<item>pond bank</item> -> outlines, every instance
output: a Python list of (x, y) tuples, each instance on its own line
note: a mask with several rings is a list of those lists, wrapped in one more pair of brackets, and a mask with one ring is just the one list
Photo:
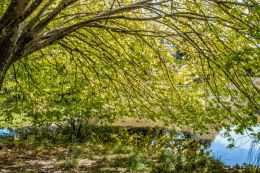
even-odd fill
[(0, 151), (0, 172), (112, 172), (174, 172), (219, 172), (235, 172), (239, 170), (241, 172), (255, 172), (259, 169), (250, 165), (240, 168), (236, 167), (230, 168), (226, 166), (221, 162), (217, 160), (205, 153), (201, 152), (201, 144), (193, 140), (188, 140), (184, 138), (186, 136), (176, 136), (174, 142), (168, 137), (172, 135), (165, 131), (163, 132), (159, 129), (147, 129), (131, 128), (127, 129), (120, 127), (104, 127), (93, 130), (94, 134), (91, 135), (84, 141), (79, 142), (68, 140), (67, 136), (54, 135), (51, 133), (36, 133), (29, 135), (24, 139), (12, 140), (9, 139), (1, 142), (2, 148)]
[[(119, 142), (121, 146), (120, 147), (126, 148), (128, 147), (123, 145), (129, 145), (129, 143), (133, 143), (135, 145), (139, 145), (146, 146), (151, 149), (152, 148), (156, 149), (157, 155), (160, 153), (157, 145), (164, 151), (161, 153), (168, 152), (173, 152), (174, 155), (177, 152), (191, 152), (197, 156), (197, 151), (201, 151), (206, 152), (212, 149), (212, 152), (209, 156), (205, 155), (205, 157), (214, 157), (220, 160), (228, 166), (233, 166), (237, 164), (241, 166), (245, 162), (249, 164), (258, 165), (259, 167), (259, 162), (254, 162), (257, 156), (256, 154), (253, 158), (251, 154), (251, 160), (244, 159), (248, 154), (250, 148), (247, 148), (246, 152), (243, 153), (242, 157), (237, 155), (242, 152), (236, 148), (234, 148), (235, 150), (226, 148), (229, 144), (227, 141), (224, 146), (223, 144), (219, 142), (224, 140), (224, 136), (219, 135), (221, 134), (216, 134), (212, 140), (206, 140), (202, 138), (198, 138), (198, 136), (189, 132), (185, 132), (177, 131), (173, 129), (169, 129), (156, 127), (135, 127), (127, 126), (129, 127), (115, 126), (95, 126), (91, 127), (88, 127), (86, 132), (92, 132), (85, 136), (81, 134), (79, 136), (79, 131), (71, 131), (68, 129), (62, 132), (62, 136), (55, 135), (56, 131), (50, 130), (54, 128), (45, 128), (44, 127), (45, 131), (39, 131), (41, 133), (34, 133), (38, 131), (31, 131), (33, 133), (26, 135), (25, 142), (32, 139), (36, 142), (31, 141), (32, 143), (39, 142), (42, 146), (41, 142), (47, 140), (48, 143), (50, 142), (53, 148), (57, 142), (59, 146), (61, 142), (68, 141), (64, 143), (74, 140), (76, 145), (81, 145), (86, 141), (92, 143), (92, 141), (100, 141), (105, 145), (112, 145), (109, 149), (113, 151), (115, 149), (111, 147), (115, 145)], [(221, 154), (224, 151), (231, 151), (231, 154)], [(230, 158), (234, 158), (232, 163), (230, 160), (225, 158), (227, 156)], [(53, 141), (48, 141), (53, 138), (54, 144), (52, 145)], [(48, 130), (52, 133), (48, 133), (47, 129)], [(72, 132), (74, 134), (68, 134)], [(218, 153), (215, 152), (220, 152), (219, 156)], [(81, 131), (81, 133), (85, 131)], [(242, 136), (238, 136), (239, 138)], [(185, 145), (185, 149), (183, 148)]]

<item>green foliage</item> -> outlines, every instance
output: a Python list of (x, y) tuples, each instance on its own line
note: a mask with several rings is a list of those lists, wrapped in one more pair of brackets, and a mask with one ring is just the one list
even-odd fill
[(0, 3), (0, 18), (1, 18), (8, 7), (10, 3), (10, 0), (2, 0)]
[[(71, 120), (67, 125), (78, 129), (72, 131), (81, 131), (80, 127), (73, 122), (76, 118), (92, 121), (96, 120), (107, 123), (123, 116), (146, 118), (163, 121), (166, 125), (173, 124), (182, 125), (188, 124), (195, 130), (206, 131), (210, 124), (219, 129), (228, 122), (238, 126), (238, 131), (258, 123), (259, 107), (259, 89), (253, 85), (254, 76), (259, 75), (259, 6), (246, 1), (242, 5), (235, 1), (218, 3), (214, 1), (184, 1), (166, 3), (155, 11), (148, 9), (124, 12), (118, 16), (125, 15), (131, 17), (148, 17), (158, 14), (166, 16), (148, 21), (142, 20), (132, 20), (117, 18), (100, 22), (100, 27), (83, 27), (51, 43), (44, 48), (22, 58), (11, 66), (7, 74), (3, 88), (0, 92), (0, 114), (1, 126), (12, 126), (23, 124), (44, 125)], [(107, 11), (111, 6), (111, 1), (92, 1), (90, 9), (86, 5), (74, 6), (64, 9), (56, 16), (55, 20), (50, 21), (37, 37), (47, 39), (55, 30), (88, 20), (101, 11)], [(69, 16), (85, 11), (87, 15), (71, 20), (67, 20)], [(176, 60), (173, 55), (179, 50), (185, 54), (182, 60)], [(132, 1), (115, 2), (115, 6), (123, 7), (132, 3)], [(0, 15), (6, 10), (9, 1), (2, 1)], [(36, 9), (24, 22), (30, 21), (40, 10)], [(56, 0), (47, 10), (54, 9), (60, 1)], [(80, 138), (75, 134), (71, 134), (72, 138)], [(49, 1), (43, 1), (41, 7)], [(45, 19), (43, 14), (39, 19)]]

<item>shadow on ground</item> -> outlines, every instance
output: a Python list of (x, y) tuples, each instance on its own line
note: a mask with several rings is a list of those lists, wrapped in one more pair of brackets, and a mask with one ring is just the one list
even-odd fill
[[(68, 149), (61, 146), (51, 146), (47, 147), (37, 146), (30, 146), (14, 144), (1, 144), (0, 157), (0, 172), (7, 173), (33, 172), (42, 173), (53, 172), (57, 173), (70, 172), (118, 172), (125, 172), (126, 168), (121, 167), (126, 165), (127, 159), (115, 157), (111, 156), (108, 160), (108, 157), (102, 157), (102, 151), (99, 151), (101, 155), (93, 155), (94, 153), (89, 152), (89, 148), (83, 151), (79, 154), (73, 150)], [(79, 158), (75, 155), (78, 154)]]

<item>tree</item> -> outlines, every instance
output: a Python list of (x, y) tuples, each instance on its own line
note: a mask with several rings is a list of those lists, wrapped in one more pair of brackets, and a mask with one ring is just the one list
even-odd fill
[[(146, 0), (138, 1), (102, 0), (98, 1), (76, 0), (11, 0), (2, 1), (0, 27), (0, 65), (0, 89), (2, 87), (7, 71), (18, 62), (22, 61), (29, 57), (27, 63), (32, 65), (37, 62), (30, 61), (32, 55), (61, 50), (71, 55), (77, 54), (83, 58), (78, 60), (90, 62), (89, 66), (95, 73), (99, 72), (91, 64), (97, 63), (92, 57), (98, 57), (98, 63), (112, 67), (117, 66), (124, 74), (124, 68), (132, 69), (134, 74), (138, 74), (137, 70), (146, 74), (148, 70), (143, 70), (142, 66), (129, 59), (131, 47), (137, 52), (135, 56), (139, 56), (139, 62), (148, 62), (144, 66), (149, 68), (149, 61), (159, 61), (164, 70), (162, 70), (164, 74), (176, 95), (180, 92), (175, 86), (172, 67), (172, 62), (163, 50), (167, 52), (173, 51), (170, 45), (174, 45), (174, 50), (185, 52), (186, 57), (189, 61), (189, 65), (210, 90), (224, 107), (228, 107), (222, 97), (224, 93), (235, 98), (239, 91), (240, 101), (245, 101), (254, 112), (258, 111), (259, 90), (253, 85), (252, 74), (257, 75), (259, 72), (257, 56), (259, 55), (259, 4), (253, 0), (235, 1), (227, 1), (211, 0), (205, 1), (185, 0), (181, 1), (165, 0)], [(134, 44), (145, 46), (147, 50), (145, 56), (141, 54), (145, 49), (138, 49)], [(130, 66), (118, 62), (121, 60), (128, 62)], [(164, 45), (160, 44), (161, 39), (168, 43)], [(228, 88), (231, 84), (237, 89), (234, 90)], [(131, 44), (121, 44), (123, 43), (131, 42)], [(110, 46), (107, 42), (113, 42)], [(132, 75), (133, 80), (136, 75)], [(131, 80), (127, 80), (130, 85)], [(142, 86), (137, 89), (142, 90)]]
[[(92, 3), (74, 0), (52, 1), (32, 1), (28, 0), (24, 1), (20, 1), (12, 0), (8, 6), (8, 7), (1, 19), (1, 23), (0, 27), (1, 33), (0, 45), (1, 49), (1, 61), (0, 86), (2, 86), (5, 74), (10, 66), (21, 58), (29, 55), (36, 51), (56, 43), (63, 38), (83, 27), (96, 28), (108, 30), (115, 30), (115, 32), (136, 32), (129, 30), (130, 31), (118, 28), (110, 28), (105, 26), (108, 21), (117, 19), (142, 21), (143, 20), (151, 20), (162, 17), (144, 17), (140, 16), (134, 17), (127, 15), (124, 13), (136, 11), (142, 9), (147, 9), (152, 12), (152, 6), (165, 4), (168, 1), (164, 1), (155, 3), (146, 0), (135, 3), (122, 4), (117, 1), (117, 8), (113, 9), (116, 1), (111, 2), (107, 1), (92, 2)], [(106, 3), (112, 3), (110, 9), (105, 7), (107, 7)], [(88, 9), (88, 6), (92, 6), (92, 8), (97, 8), (97, 10)], [(104, 7), (100, 8), (102, 4)], [(83, 11), (88, 10), (87, 13)], [(50, 30), (46, 28), (51, 27)]]

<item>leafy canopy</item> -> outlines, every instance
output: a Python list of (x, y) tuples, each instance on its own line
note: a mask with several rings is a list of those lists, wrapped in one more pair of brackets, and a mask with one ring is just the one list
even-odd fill
[[(7, 73), (3, 89), (1, 94), (2, 106), (0, 113), (4, 120), (11, 120), (16, 117), (28, 118), (37, 124), (45, 124), (60, 120), (68, 116), (86, 116), (112, 119), (126, 115), (159, 119), (167, 123), (191, 124), (195, 129), (205, 129), (207, 123), (225, 125), (224, 120), (229, 120), (234, 124), (239, 124), (241, 129), (247, 126), (256, 124), (259, 113), (259, 89), (253, 83), (259, 73), (259, 27), (260, 7), (258, 3), (252, 0), (235, 1), (185, 0), (178, 1), (170, 0), (153, 0), (136, 1), (104, 0), (96, 1), (80, 0), (52, 0), (32, 1), (28, 0), (27, 6), (35, 6), (31, 13), (22, 20), (18, 22), (22, 28), (18, 43), (22, 43), (18, 49), (19, 55)], [(2, 1), (0, 12), (3, 20), (13, 2)], [(182, 52), (182, 59), (176, 58), (178, 52)], [(7, 32), (6, 27), (2, 27), (2, 33)]]

